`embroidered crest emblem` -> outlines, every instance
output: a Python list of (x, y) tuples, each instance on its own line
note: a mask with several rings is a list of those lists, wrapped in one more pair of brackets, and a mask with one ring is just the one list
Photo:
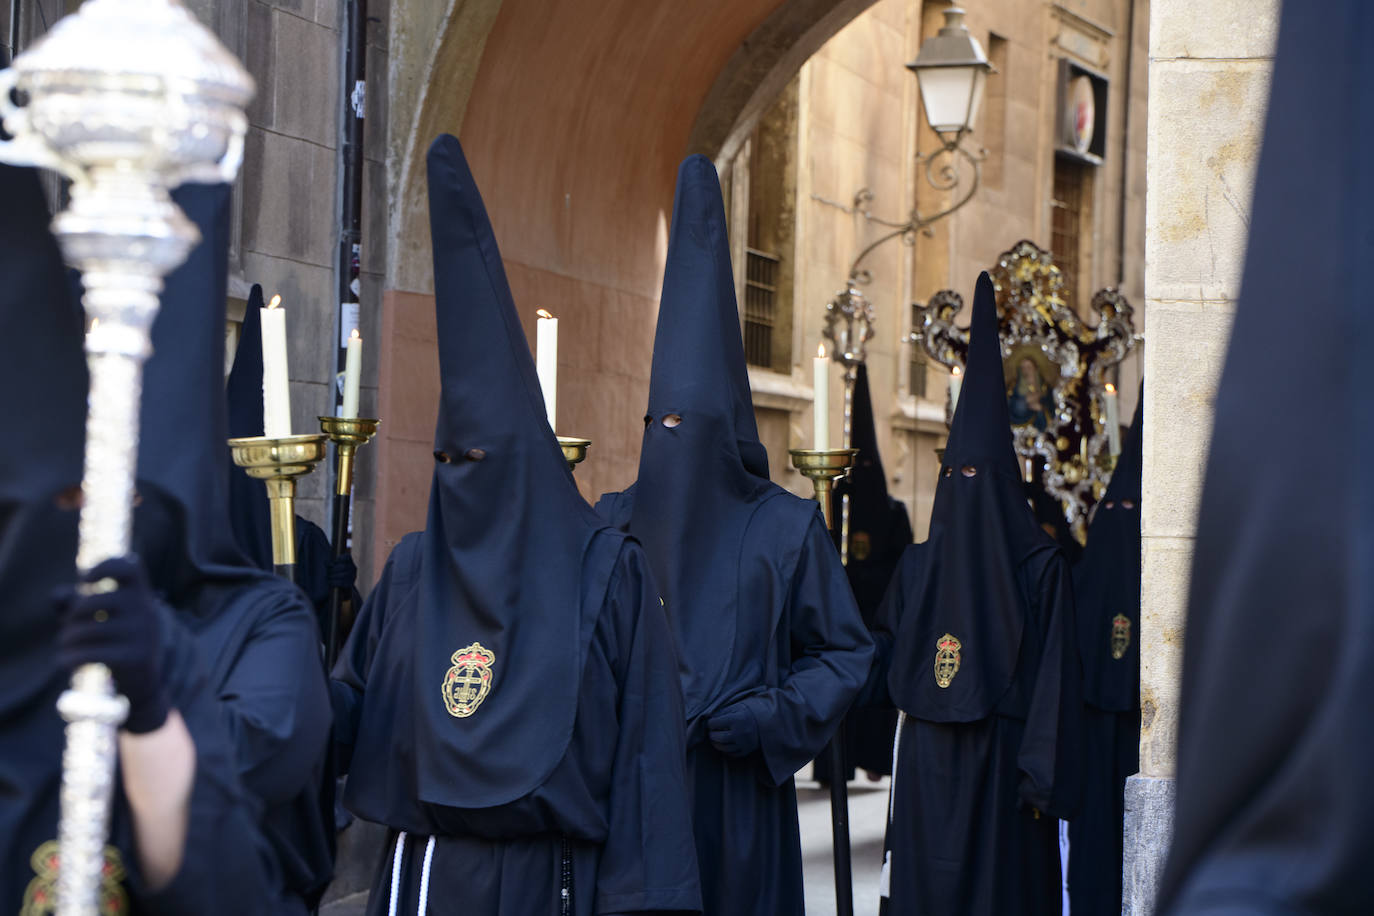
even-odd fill
[(851, 534), (849, 548), (850, 555), (854, 560), (862, 562), (868, 559), (872, 555), (871, 540), (869, 532), (856, 531)]
[[(19, 916), (47, 916), (56, 912), (56, 889), (59, 867), (59, 848), (57, 840), (50, 840), (39, 845), (30, 858), (35, 875), (27, 886)], [(130, 912), (128, 897), (122, 882), (126, 875), (119, 852), (113, 845), (104, 848), (98, 897), (98, 916), (121, 916)]]
[(1123, 658), (1130, 644), (1131, 638), (1131, 622), (1129, 618), (1119, 613), (1112, 619), (1111, 644), (1111, 652), (1113, 659), (1119, 660)]
[(937, 649), (934, 667), (934, 672), (937, 685), (942, 688), (949, 687), (958, 671), (961, 663), (961, 654), (962, 644), (957, 638), (947, 632), (937, 640)]
[(473, 714), (489, 694), (492, 685), (493, 675), (491, 668), (496, 656), (479, 643), (475, 642), (453, 653), (451, 659), (453, 665), (447, 672), (442, 683), (442, 694), (447, 712), (456, 718), (466, 718)]

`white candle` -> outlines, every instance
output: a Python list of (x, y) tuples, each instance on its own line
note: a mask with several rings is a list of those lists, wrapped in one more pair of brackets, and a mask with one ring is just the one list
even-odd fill
[(951, 369), (948, 385), (948, 392), (951, 412), (951, 416), (957, 408), (961, 392), (963, 371), (961, 367), (956, 366)]
[(347, 346), (342, 407), (340, 413), (341, 418), (353, 419), (358, 417), (361, 368), (361, 350), (362, 342), (357, 328), (352, 331)]
[(1105, 385), (1104, 402), (1105, 414), (1110, 454), (1114, 457), (1119, 456), (1121, 451), (1119, 412), (1117, 393), (1114, 385), (1110, 383)]
[(265, 435), (269, 438), (282, 438), (291, 436), (288, 359), (287, 354), (285, 310), (280, 307), (281, 297), (275, 294), (268, 306), (260, 310), (263, 354), (263, 386)]
[(814, 401), (814, 449), (820, 451), (829, 450), (829, 372), (831, 359), (826, 355), (824, 344), (818, 346), (818, 353), (813, 362), (814, 376), (813, 381)]
[(537, 311), (536, 355), (537, 373), (545, 403), (548, 421), (551, 428), (556, 430), (558, 325), (558, 320), (544, 308)]

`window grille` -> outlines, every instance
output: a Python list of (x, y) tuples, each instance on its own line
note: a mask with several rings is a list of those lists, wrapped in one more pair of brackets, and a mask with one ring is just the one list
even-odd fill
[(748, 247), (745, 291), (744, 340), (747, 364), (772, 369), (773, 337), (777, 322), (777, 279), (780, 257)]

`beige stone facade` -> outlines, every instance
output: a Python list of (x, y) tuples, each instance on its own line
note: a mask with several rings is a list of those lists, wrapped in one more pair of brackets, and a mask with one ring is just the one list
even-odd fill
[[(867, 359), (884, 463), (892, 493), (908, 505), (918, 539), (925, 534), (934, 490), (937, 446), (942, 445), (948, 376), (942, 366), (912, 366), (920, 350), (905, 340), (911, 329), (911, 305), (946, 287), (970, 296), (976, 274), (1022, 238), (1053, 249), (1056, 163), (1075, 174), (1083, 190), (1077, 218), (1077, 309), (1084, 316), (1093, 290), (1120, 287), (1138, 308), (1143, 304), (1145, 77), (1148, 3), (1110, 0), (1088, 3), (1031, 3), (1003, 0), (972, 5), (966, 22), (995, 65), (979, 120), (967, 145), (985, 150), (981, 185), (968, 204), (907, 246), (895, 240), (880, 247), (862, 262), (874, 279), (864, 290), (874, 304), (876, 324)], [(905, 222), (914, 201), (925, 215), (940, 211), (951, 198), (930, 188), (916, 157), (939, 147), (919, 108), (917, 83), (904, 64), (915, 58), (922, 41), (942, 25), (945, 5), (914, 0), (881, 0), (841, 30), (801, 67), (788, 90), (796, 94), (792, 129), (795, 214), (787, 216), (796, 226), (782, 264), (793, 267), (780, 307), (789, 310), (790, 362), (766, 368), (751, 367), (755, 396), (776, 479), (800, 493), (810, 485), (787, 467), (786, 449), (811, 442), (811, 359), (821, 341), (826, 302), (841, 288), (857, 253), (889, 229), (856, 211), (854, 194), (864, 189), (872, 195), (857, 207), (886, 222)], [(1056, 153), (1060, 59), (1068, 60), (1108, 78), (1106, 152), (1098, 166), (1060, 161)], [(736, 190), (778, 178), (758, 173), (757, 143), (778, 133), (769, 109), (744, 146), (719, 164)], [(1123, 415), (1130, 418), (1141, 364), (1137, 353), (1122, 366)], [(751, 214), (735, 202), (736, 268), (741, 277)], [(841, 422), (840, 369), (833, 370), (832, 436), (838, 438)], [(973, 173), (964, 167), (962, 191)]]

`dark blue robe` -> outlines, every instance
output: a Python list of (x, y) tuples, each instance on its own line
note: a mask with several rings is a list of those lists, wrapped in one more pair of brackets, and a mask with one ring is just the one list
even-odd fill
[[(391, 895), (394, 855), (401, 829), (408, 833), (399, 872), (397, 913), (416, 914), (428, 837), (435, 837), (427, 893), (431, 911), (507, 916), (558, 912), (563, 839), (568, 838), (572, 868), (572, 912), (581, 916), (654, 912), (699, 912), (688, 803), (682, 792), (682, 773), (671, 761), (682, 759), (681, 700), (674, 669), (671, 637), (639, 547), (621, 535), (606, 530), (593, 541), (590, 551), (615, 563), (604, 603), (584, 622), (593, 629), (580, 680), (572, 741), (548, 778), (527, 796), (491, 807), (461, 808), (425, 804), (416, 798), (413, 785), (417, 720), (405, 699), (412, 695), (414, 618), (421, 566), (420, 535), (410, 535), (394, 549), (335, 669), (334, 696), (341, 763), (350, 770), (344, 804), (361, 817), (391, 826), (388, 848), (373, 885), (368, 914), (387, 914)], [(581, 602), (600, 601), (589, 587)]]
[(876, 689), (900, 709), (884, 870), (887, 913), (902, 916), (1047, 916), (1063, 909), (1057, 818), (1072, 818), (1080, 795), (1082, 688), (1070, 570), (1060, 549), (1039, 526), (1024, 497), (1008, 424), (993, 286), (985, 272), (977, 283), (965, 382), (944, 455), (927, 541), (908, 548), (879, 612), (881, 671)]
[(167, 277), (160, 311), (152, 331), (153, 355), (145, 365), (138, 485), (142, 499), (134, 514), (134, 546), (149, 569), (150, 579), (196, 641), (220, 704), (220, 713), (235, 749), (244, 786), (262, 802), (262, 830), (279, 858), (279, 869), (294, 899), (278, 913), (304, 913), (315, 904), (332, 877), (332, 827), (322, 813), (321, 791), (330, 724), (329, 694), (314, 614), (299, 589), (250, 564), (232, 535), (225, 449), (225, 406), (222, 364), (230, 206), (229, 186), (184, 185), (173, 197), (200, 229), (202, 239), (184, 263)]
[[(51, 862), (40, 852), (57, 834), (63, 727), (55, 704), (69, 677), (57, 664), (58, 619), (53, 591), (75, 581), (77, 515), (67, 491), (81, 478), (87, 389), (81, 319), (53, 237), (35, 171), (0, 166), (0, 319), (0, 388), (25, 392), (9, 408), (20, 441), (0, 455), (0, 591), (6, 603), (0, 618), (0, 881), (0, 913), (19, 913), (26, 902), (43, 907), (52, 887)], [(163, 677), (171, 707), (178, 710), (194, 742), (196, 754), (187, 839), (180, 870), (168, 886), (153, 894), (143, 888), (128, 809), (117, 773), (105, 899), (130, 905), (119, 912), (146, 914), (229, 914), (286, 912), (276, 860), (259, 830), (259, 801), (242, 787), (233, 744), (200, 650), (178, 611), (163, 607)]]
[(1074, 587), (1084, 678), (1084, 784), (1081, 809), (1069, 826), (1069, 888), (1072, 910), (1079, 913), (1110, 912), (1121, 904), (1125, 780), (1138, 771), (1140, 714), (1139, 693), (1139, 637), (1141, 556), (1141, 480), (1143, 416), (1143, 391), (1117, 467), (1094, 515), (1082, 560), (1074, 567)]

